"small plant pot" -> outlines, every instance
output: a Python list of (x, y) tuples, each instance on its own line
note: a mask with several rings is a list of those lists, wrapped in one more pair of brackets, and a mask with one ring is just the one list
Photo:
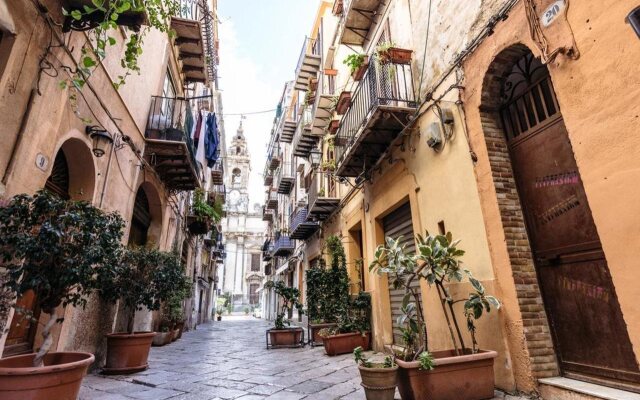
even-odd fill
[(340, 95), (336, 106), (336, 110), (337, 114), (341, 115), (345, 114), (351, 105), (351, 92), (347, 91), (343, 91)]
[(211, 225), (209, 220), (191, 215), (187, 217), (187, 226), (190, 232), (195, 235), (203, 235), (207, 233), (211, 230)]
[(217, 321), (221, 321), (222, 317), (221, 315), (218, 315), (216, 318)]
[(340, 124), (340, 120), (336, 119), (333, 119), (329, 124), (329, 125), (328, 129), (330, 133), (335, 135), (337, 132), (339, 128)]
[(0, 359), (0, 399), (59, 400), (77, 400), (83, 378), (86, 374), (88, 367), (94, 362), (95, 358), (91, 353), (71, 352), (53, 352), (45, 355), (44, 360), (44, 367), (32, 367), (35, 354), (22, 355)]
[(280, 329), (271, 329), (267, 330), (268, 340), (267, 344), (267, 348), (275, 348), (296, 347), (300, 347), (303, 343), (303, 329), (299, 327), (294, 328)]
[(412, 50), (399, 48), (395, 47), (392, 47), (387, 50), (383, 52), (378, 53), (379, 58), (381, 63), (386, 64), (390, 63), (397, 64), (410, 64), (412, 57)]
[(364, 76), (368, 68), (369, 64), (369, 57), (365, 56), (362, 64), (351, 74), (354, 81), (360, 81)]
[(334, 3), (332, 10), (332, 12), (334, 16), (341, 16), (344, 10), (344, 5), (343, 0), (335, 0)]
[(155, 332), (137, 332), (132, 334), (126, 333), (121, 333), (107, 334), (107, 351), (106, 364), (103, 370), (103, 374), (128, 374), (145, 370), (148, 368), (148, 356), (153, 339), (155, 336)]
[(167, 331), (165, 332), (156, 332), (154, 338), (153, 336), (152, 345), (155, 346), (163, 346), (172, 342), (172, 333), (171, 331)]
[[(320, 330), (327, 328), (332, 328), (338, 325), (335, 323), (319, 323), (315, 324), (309, 324), (309, 329), (310, 343), (312, 346), (319, 345), (323, 345), (323, 337), (319, 335)], [(324, 194), (319, 196), (321, 197), (325, 195)]]
[(400, 360), (395, 360), (399, 367), (398, 372), (398, 389), (403, 400), (477, 400), (490, 399), (494, 397), (494, 373), (493, 368), (494, 360), (497, 355), (496, 351), (481, 351), (475, 354), (467, 354), (460, 356), (455, 356), (453, 351), (441, 351), (432, 353), (435, 359), (435, 368), (431, 370), (421, 370), (417, 361), (408, 362)]
[(366, 400), (393, 400), (397, 383), (398, 365), (391, 368), (367, 368), (360, 365), (358, 366), (361, 377), (363, 387), (365, 391)]
[(315, 93), (318, 87), (318, 81), (316, 78), (312, 78), (310, 81), (310, 86), (309, 84), (310, 91)]
[(355, 348), (360, 346), (365, 350), (369, 350), (370, 346), (370, 333), (366, 332), (363, 334), (359, 332), (354, 332), (352, 333), (347, 333), (328, 336), (323, 338), (323, 342), (326, 354), (330, 356), (333, 356), (341, 354), (351, 353)]

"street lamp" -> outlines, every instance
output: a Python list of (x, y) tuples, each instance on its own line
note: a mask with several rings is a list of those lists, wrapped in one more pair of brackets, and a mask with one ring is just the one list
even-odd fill
[(321, 161), (322, 153), (318, 147), (316, 145), (310, 152), (310, 161), (313, 168), (317, 167), (320, 165)]
[(112, 136), (104, 129), (97, 126), (86, 126), (86, 132), (92, 140), (92, 150), (94, 155), (99, 158), (103, 156), (108, 148), (113, 142)]

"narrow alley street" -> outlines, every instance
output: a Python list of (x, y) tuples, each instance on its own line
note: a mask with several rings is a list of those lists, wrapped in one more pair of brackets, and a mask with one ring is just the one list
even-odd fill
[[(269, 322), (251, 317), (224, 317), (224, 321), (200, 325), (196, 331), (186, 332), (181, 340), (163, 347), (152, 347), (149, 359), (149, 369), (140, 373), (124, 376), (106, 376), (95, 374), (85, 377), (80, 395), (80, 400), (123, 400), (127, 399), (158, 400), (270, 399), (297, 400), (365, 399), (357, 368), (350, 354), (333, 357), (326, 356), (322, 347), (311, 348), (266, 350), (264, 344), (264, 332), (269, 326)], [(497, 393), (496, 399), (520, 400), (520, 398)]]

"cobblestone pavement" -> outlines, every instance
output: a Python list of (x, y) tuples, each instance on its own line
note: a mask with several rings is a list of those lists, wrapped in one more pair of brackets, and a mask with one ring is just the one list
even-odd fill
[[(270, 326), (267, 322), (249, 317), (227, 317), (222, 321), (199, 326), (197, 330), (184, 333), (182, 339), (164, 347), (152, 348), (149, 360), (149, 370), (126, 376), (114, 376), (90, 375), (85, 378), (80, 395), (80, 400), (122, 400), (126, 399), (157, 400), (267, 399), (298, 400), (365, 399), (357, 368), (350, 354), (334, 357), (325, 356), (323, 348), (281, 349), (265, 350), (265, 329)], [(518, 400), (519, 398), (496, 393), (496, 399)]]

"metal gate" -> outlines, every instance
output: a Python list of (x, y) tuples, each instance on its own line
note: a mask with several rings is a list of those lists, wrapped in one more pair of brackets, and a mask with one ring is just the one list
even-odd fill
[(548, 314), (561, 369), (566, 375), (593, 376), (640, 383), (640, 375), (601, 244), (585, 193), (572, 148), (554, 92), (547, 68), (529, 53), (517, 63), (503, 85), (501, 115), (516, 182), (543, 297)]
[[(391, 237), (395, 239), (402, 237), (401, 243), (406, 246), (406, 251), (410, 253), (414, 253), (416, 249), (411, 213), (410, 204), (407, 202), (382, 219), (382, 223), (385, 237)], [(397, 322), (398, 318), (402, 315), (400, 310), (404, 294), (404, 289), (394, 289), (389, 283), (389, 292), (391, 315), (394, 340), (394, 344), (403, 345), (401, 337), (400, 327)], [(419, 290), (419, 280), (412, 281), (412, 287)]]

